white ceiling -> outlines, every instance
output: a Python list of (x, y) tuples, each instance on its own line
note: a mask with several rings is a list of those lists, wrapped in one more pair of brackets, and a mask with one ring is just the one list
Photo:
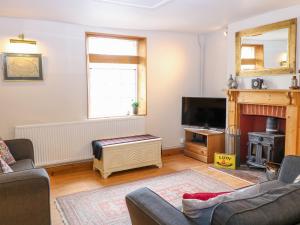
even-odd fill
[(96, 0), (94, 1), (113, 3), (120, 5), (127, 6), (142, 8), (146, 8), (151, 9), (157, 8), (173, 0)]
[[(154, 8), (141, 8), (111, 3), (99, 0), (0, 0), (0, 16), (17, 17), (35, 19), (41, 19), (74, 23), (92, 26), (133, 29), (158, 30), (178, 31), (201, 32), (206, 32), (218, 29), (224, 27), (229, 23), (233, 22), (266, 12), (298, 4), (300, 4), (300, 0), (204, 0), (173, 0)], [(127, 2), (140, 2), (137, 0), (117, 0)], [(155, 4), (160, 1), (152, 0)]]

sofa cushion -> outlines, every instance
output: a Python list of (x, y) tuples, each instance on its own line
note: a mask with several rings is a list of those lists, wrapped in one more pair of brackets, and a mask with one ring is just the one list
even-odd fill
[(296, 178), (293, 183), (297, 183), (300, 182), (300, 173)]
[(204, 201), (206, 201), (212, 198), (214, 198), (220, 195), (227, 194), (230, 192), (218, 192), (214, 193), (208, 192), (203, 192), (201, 193), (184, 193), (183, 195), (183, 199), (196, 199)]
[(269, 181), (250, 186), (233, 192), (226, 193), (222, 195), (216, 196), (215, 198), (211, 198), (206, 201), (199, 200), (195, 198), (193, 199), (189, 199), (187, 198), (182, 200), (182, 204), (183, 208), (182, 211), (189, 217), (194, 218), (198, 218), (202, 216), (202, 210), (208, 208), (214, 207), (219, 204), (225, 202), (227, 202), (233, 200), (242, 199), (258, 195), (259, 194), (264, 193), (272, 189), (281, 187), (285, 185), (287, 185), (286, 184), (280, 181), (276, 180), (272, 181)]
[(9, 165), (3, 160), (1, 156), (0, 157), (0, 174), (4, 173), (8, 173), (13, 172), (13, 171)]
[(267, 192), (250, 197), (221, 203), (214, 210), (211, 222), (212, 225), (237, 225), (241, 224), (246, 225), (251, 225), (255, 224), (264, 225), (274, 225), (297, 224), (300, 220), (300, 183), (295, 184), (289, 184), (282, 187), (272, 189)]
[(15, 163), (16, 162), (14, 158), (9, 150), (9, 149), (5, 142), (0, 138), (0, 155), (5, 162), (9, 165), (11, 165)]
[(282, 187), (286, 185), (287, 184), (278, 180), (273, 180), (271, 181), (266, 181), (259, 184), (260, 188), (259, 193), (267, 192), (268, 191), (272, 189)]
[(25, 159), (21, 160), (15, 161), (17, 162), (10, 167), (12, 168), (14, 172), (19, 171), (33, 169), (34, 167), (33, 161), (30, 159)]
[(278, 179), (279, 180), (286, 183), (293, 183), (295, 179), (300, 173), (300, 157), (298, 156), (286, 156), (283, 161), (281, 167)]

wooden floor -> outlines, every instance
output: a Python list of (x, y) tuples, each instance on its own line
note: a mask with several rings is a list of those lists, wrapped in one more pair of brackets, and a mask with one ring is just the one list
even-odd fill
[(106, 186), (119, 184), (138, 180), (144, 178), (148, 178), (166, 174), (187, 169), (192, 169), (198, 171), (204, 172), (208, 175), (225, 183), (236, 189), (239, 188), (250, 185), (250, 183), (214, 169), (210, 168), (208, 165), (201, 162), (185, 156), (182, 154), (173, 154), (169, 155), (163, 156), (163, 168), (150, 167), (115, 173), (114, 173), (107, 179), (103, 179), (98, 172), (93, 171), (90, 162), (81, 167), (71, 167), (66, 170), (53, 170), (49, 169), (48, 172), (50, 176), (51, 184), (51, 201), (52, 225), (64, 225), (54, 203), (56, 197), (84, 191), (92, 190)]

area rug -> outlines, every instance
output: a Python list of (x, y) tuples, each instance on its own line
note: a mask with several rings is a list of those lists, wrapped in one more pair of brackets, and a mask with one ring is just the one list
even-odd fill
[(266, 174), (264, 170), (258, 169), (250, 168), (245, 165), (241, 165), (237, 170), (223, 169), (217, 168), (213, 166), (211, 167), (213, 168), (226, 173), (234, 176), (248, 181), (252, 183), (258, 183), (262, 182), (267, 181)]
[(131, 225), (129, 214), (126, 206), (125, 199), (126, 194), (143, 187), (147, 187), (157, 193), (166, 200), (176, 207), (181, 205), (182, 196), (184, 193), (207, 192), (211, 192), (232, 191), (233, 189), (229, 186), (223, 183), (205, 175), (192, 170), (186, 170), (170, 174), (129, 183), (101, 188), (95, 190), (73, 194), (57, 198), (56, 203), (66, 225)]

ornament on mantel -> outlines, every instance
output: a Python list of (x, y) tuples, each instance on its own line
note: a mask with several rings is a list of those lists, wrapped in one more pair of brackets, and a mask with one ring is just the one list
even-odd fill
[(262, 81), (261, 89), (267, 89), (268, 87), (266, 84), (265, 80)]
[(232, 74), (231, 73), (227, 83), (227, 86), (230, 90), (231, 88), (232, 83), (234, 80)]
[(228, 81), (227, 85), (229, 89), (237, 89), (238, 88), (238, 84), (236, 76), (235, 77), (234, 79), (232, 75), (233, 74), (231, 74), (228, 80)]
[(233, 89), (237, 89), (238, 87), (237, 77), (235, 77), (233, 83), (232, 81), (231, 88)]
[(262, 85), (264, 82), (264, 80), (260, 78), (256, 78), (251, 80), (251, 85), (252, 89), (262, 89)]
[(291, 80), (291, 84), (290, 89), (294, 90), (299, 89), (300, 89), (300, 87), (298, 85), (298, 80), (296, 76), (297, 75), (293, 75)]

